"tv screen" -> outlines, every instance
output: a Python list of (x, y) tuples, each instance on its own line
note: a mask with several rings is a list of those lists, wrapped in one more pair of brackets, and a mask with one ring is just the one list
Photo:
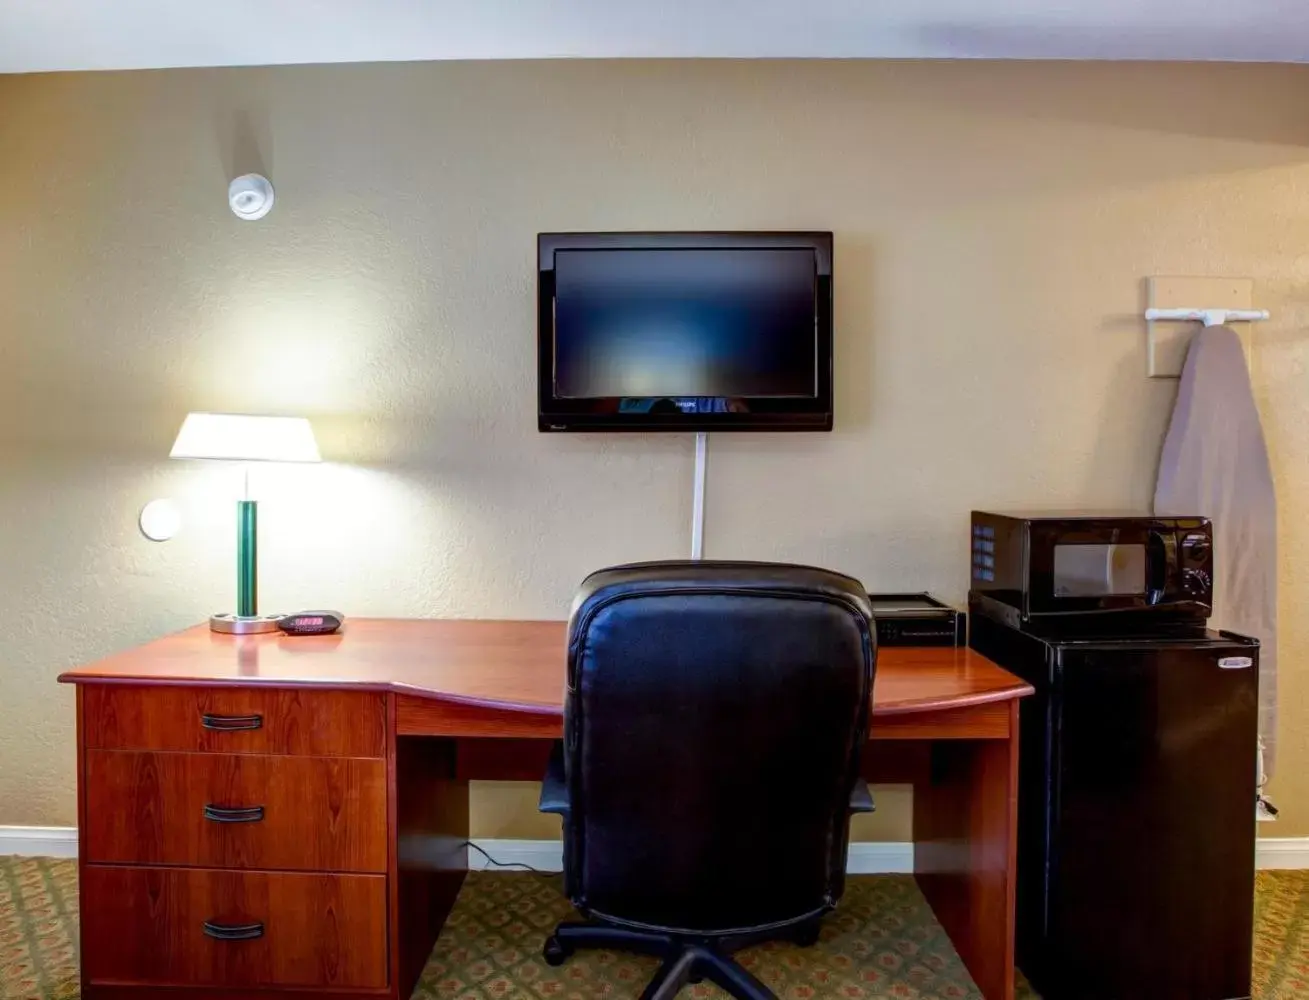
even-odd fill
[(555, 257), (555, 395), (566, 398), (673, 396), (816, 396), (815, 261), (812, 249), (560, 251)]
[(545, 234), (540, 237), (540, 430), (624, 429), (693, 430), (726, 429), (831, 429), (831, 236), (825, 233), (756, 233), (710, 234), (650, 233), (642, 234)]

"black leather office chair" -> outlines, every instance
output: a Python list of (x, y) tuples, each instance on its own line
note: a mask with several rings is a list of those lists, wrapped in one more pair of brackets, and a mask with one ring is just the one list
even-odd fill
[(575, 600), (570, 623), (564, 741), (557, 746), (542, 793), (541, 810), (563, 815), (565, 892), (586, 920), (560, 924), (544, 946), (545, 959), (558, 966), (579, 948), (617, 948), (660, 956), (664, 962), (642, 1000), (668, 1000), (686, 983), (708, 979), (744, 1000), (774, 1000), (766, 986), (728, 956), (737, 948), (778, 937), (809, 945), (817, 940), (820, 919), (842, 896), (850, 813), (874, 808), (858, 769), (869, 725), (876, 642), (867, 595), (856, 580), (816, 568), (745, 562), (662, 562), (616, 567), (588, 576)]

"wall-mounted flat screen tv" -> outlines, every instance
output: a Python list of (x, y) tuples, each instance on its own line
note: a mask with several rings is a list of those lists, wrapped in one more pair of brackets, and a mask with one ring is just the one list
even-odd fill
[(832, 234), (825, 232), (762, 232), (706, 233), (649, 232), (645, 233), (551, 233), (538, 236), (539, 296), (538, 326), (539, 426), (540, 431), (629, 430), (664, 431), (831, 430), (833, 425)]

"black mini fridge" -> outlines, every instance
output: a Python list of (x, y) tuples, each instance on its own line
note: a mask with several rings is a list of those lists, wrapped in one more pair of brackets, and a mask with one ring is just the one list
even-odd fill
[(970, 603), (971, 646), (1030, 683), (1037, 693), (1021, 705), (1017, 910), (1018, 964), (1044, 1000), (1232, 1000), (1250, 997), (1254, 880), (1258, 642), (1249, 638), (1207, 629), (1203, 623), (1148, 625), (1138, 619), (1120, 631), (1103, 615), (1094, 624), (1004, 623), (976, 596)]

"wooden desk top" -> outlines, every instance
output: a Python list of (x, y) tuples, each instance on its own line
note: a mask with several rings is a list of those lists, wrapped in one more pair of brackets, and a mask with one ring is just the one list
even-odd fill
[[(61, 683), (140, 682), (167, 684), (307, 685), (389, 690), (405, 695), (547, 715), (561, 715), (565, 674), (566, 622), (410, 619), (350, 619), (340, 635), (293, 638), (276, 633), (256, 636), (231, 636), (211, 632), (206, 625), (197, 626), (60, 675)], [(1021, 697), (1033, 692), (1030, 686), (973, 650), (949, 648), (886, 648), (879, 651), (874, 698), (874, 714), (887, 715), (958, 708)]]

